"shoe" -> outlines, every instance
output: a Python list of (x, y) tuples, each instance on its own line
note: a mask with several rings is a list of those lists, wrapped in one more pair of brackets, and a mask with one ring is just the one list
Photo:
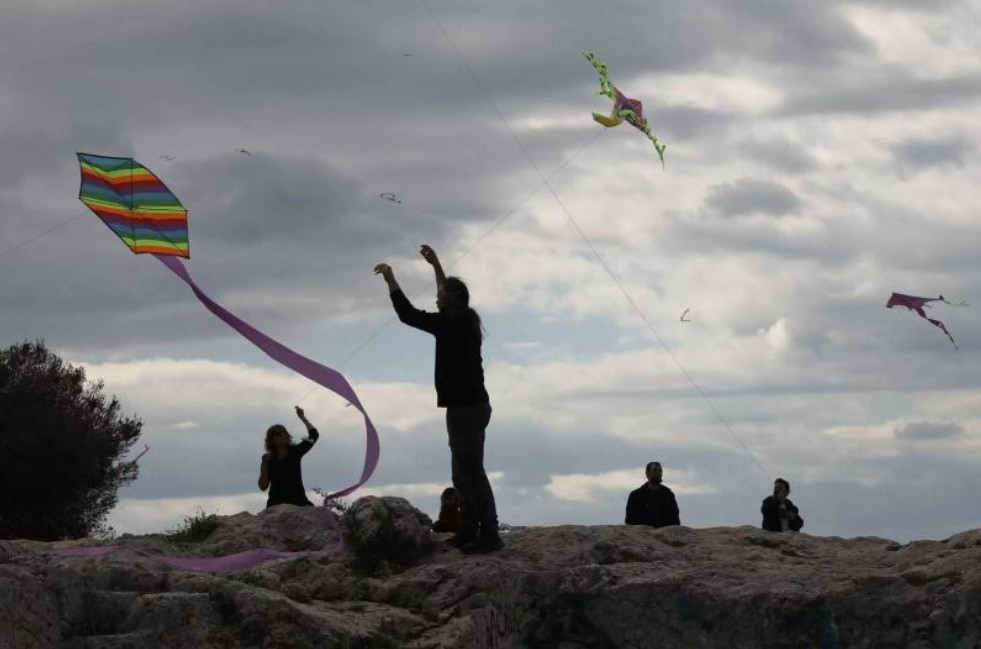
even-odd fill
[(461, 547), (462, 552), (466, 554), (486, 554), (502, 550), (505, 544), (501, 538), (496, 533), (492, 536), (481, 536), (472, 542)]

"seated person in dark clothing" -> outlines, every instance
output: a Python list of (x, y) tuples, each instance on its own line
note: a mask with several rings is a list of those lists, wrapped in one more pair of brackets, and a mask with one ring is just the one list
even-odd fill
[(265, 441), (266, 452), (262, 457), (262, 461), (258, 485), (261, 491), (269, 490), (267, 507), (282, 504), (291, 504), (299, 506), (314, 506), (307, 498), (302, 480), (301, 463), (302, 458), (313, 446), (319, 438), (319, 433), (307, 419), (302, 409), (297, 406), (296, 411), (299, 418), (306, 426), (308, 433), (308, 439), (294, 445), (291, 436), (284, 426), (277, 424), (267, 430)]
[(448, 487), (442, 492), (440, 500), (440, 511), (439, 516), (432, 529), (434, 532), (445, 533), (459, 533), (461, 522), (461, 513), (462, 499), (458, 491), (452, 487)]
[(657, 528), (673, 525), (680, 525), (679, 509), (673, 492), (667, 487), (662, 484), (663, 471), (660, 462), (650, 462), (646, 468), (647, 483), (630, 493), (626, 509), (626, 525), (647, 525)]
[(763, 516), (762, 529), (774, 532), (790, 531), (797, 532), (803, 527), (803, 520), (797, 507), (787, 497), (790, 492), (790, 483), (782, 478), (775, 480), (773, 495), (764, 499), (761, 508)]

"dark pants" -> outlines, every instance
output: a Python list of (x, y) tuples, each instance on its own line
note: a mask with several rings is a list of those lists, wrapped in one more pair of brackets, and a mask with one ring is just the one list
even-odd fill
[(447, 409), (446, 418), (452, 462), (452, 483), (462, 497), (462, 519), (461, 534), (479, 533), (488, 535), (497, 533), (498, 524), (495, 499), (483, 465), (485, 432), (491, 417), (491, 407), (488, 403), (463, 406), (452, 406)]

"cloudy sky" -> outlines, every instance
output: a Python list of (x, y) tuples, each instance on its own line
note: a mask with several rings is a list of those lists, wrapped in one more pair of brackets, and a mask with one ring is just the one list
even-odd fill
[[(391, 302), (371, 266), (388, 260), (419, 306), (433, 307), (433, 282), (417, 244), (428, 242), (468, 281), (489, 333), (483, 353), (495, 412), (486, 447), (502, 520), (512, 524), (621, 523), (627, 491), (641, 484), (646, 460), (660, 459), (689, 526), (759, 524), (758, 506), (778, 474), (790, 480), (810, 533), (935, 539), (981, 523), (977, 455), (981, 447), (981, 329), (976, 308), (936, 307), (962, 349), (915, 315), (883, 308), (891, 291), (980, 301), (976, 112), (981, 104), (979, 2), (688, 0), (448, 2), (411, 0), (170, 1), (3, 0), (0, 58), (0, 343), (39, 338), (88, 371), (145, 421), (143, 440), (153, 448), (111, 518), (118, 531), (157, 531), (197, 508), (224, 513), (261, 509), (265, 497), (255, 489), (263, 432), (273, 422), (293, 423), (292, 405), (302, 401), (324, 438), (305, 463), (306, 486), (336, 489), (356, 480), (364, 451), (362, 422), (343, 402), (273, 363), (205, 311), (187, 290), (152, 259), (133, 256), (90, 214), (8, 253), (2, 252), (81, 214), (75, 150), (135, 157), (155, 170), (190, 208), (192, 273), (215, 298), (263, 330), (348, 375), (382, 432), (383, 459), (366, 492), (401, 494), (432, 513), (450, 471), (443, 424), (432, 387), (432, 340), (390, 321)], [(668, 147), (663, 171), (648, 140), (628, 126), (604, 131), (588, 114), (610, 109), (581, 50), (596, 50), (626, 93), (643, 100), (653, 127)], [(576, 222), (653, 327), (645, 325), (571, 221)], [(731, 430), (685, 377), (682, 367), (701, 386)], [(382, 191), (398, 194), (400, 205), (377, 198)]]

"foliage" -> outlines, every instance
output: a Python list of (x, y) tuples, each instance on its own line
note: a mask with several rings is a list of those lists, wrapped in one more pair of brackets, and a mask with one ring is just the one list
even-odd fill
[(115, 466), (139, 438), (142, 423), (138, 418), (121, 416), (119, 401), (104, 395), (102, 382), (88, 382), (83, 368), (68, 364), (47, 348), (43, 341), (25, 342), (0, 350), (0, 454), (4, 467), (0, 474), (0, 538), (28, 538), (46, 541), (109, 533), (104, 521), (116, 502), (119, 487), (134, 480), (138, 472), (116, 472)]
[(351, 505), (348, 501), (339, 498), (327, 500), (328, 492), (324, 489), (315, 487), (311, 490), (323, 499), (329, 509), (336, 514), (343, 516), (350, 509)]
[(173, 543), (200, 543), (207, 539), (219, 525), (219, 520), (216, 513), (206, 514), (200, 509), (193, 515), (184, 517), (183, 522), (176, 528), (168, 530), (164, 533), (167, 540)]

